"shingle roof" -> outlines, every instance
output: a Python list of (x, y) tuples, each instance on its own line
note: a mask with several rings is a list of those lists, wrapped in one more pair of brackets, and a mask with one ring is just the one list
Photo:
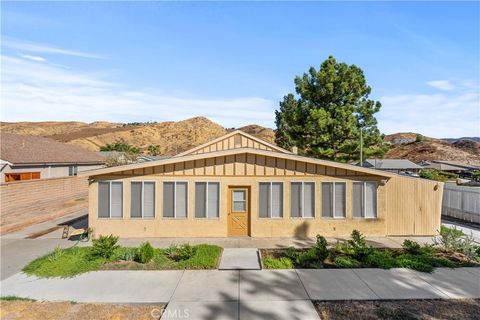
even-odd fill
[(369, 159), (365, 161), (364, 162), (364, 167), (372, 167), (378, 169), (385, 170), (392, 169), (396, 170), (409, 169), (422, 169), (422, 167), (408, 160), (404, 159)]
[(51, 139), (35, 136), (20, 135), (8, 133), (1, 133), (0, 138), (0, 158), (13, 164), (31, 164), (60, 163), (83, 164), (99, 164), (104, 162), (102, 157), (94, 152), (89, 151), (77, 146), (61, 143)]

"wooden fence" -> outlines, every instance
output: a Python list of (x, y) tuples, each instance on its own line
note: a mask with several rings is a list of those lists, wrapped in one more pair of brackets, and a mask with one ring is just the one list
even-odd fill
[(476, 187), (463, 187), (445, 183), (442, 207), (442, 215), (455, 218), (469, 222), (480, 224), (480, 188)]

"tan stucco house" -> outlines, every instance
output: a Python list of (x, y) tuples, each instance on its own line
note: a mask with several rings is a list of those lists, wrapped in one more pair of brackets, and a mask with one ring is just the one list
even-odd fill
[(320, 234), (327, 236), (347, 236), (354, 228), (369, 236), (403, 235), (435, 235), (440, 227), (440, 218), (443, 184), (438, 182), (402, 176), (389, 172), (300, 156), (240, 131), (234, 131), (224, 136), (170, 158), (118, 167), (99, 169), (84, 174), (89, 176), (89, 224), (95, 235), (112, 234), (124, 237), (221, 237), (240, 236), (263, 237), (302, 237)]

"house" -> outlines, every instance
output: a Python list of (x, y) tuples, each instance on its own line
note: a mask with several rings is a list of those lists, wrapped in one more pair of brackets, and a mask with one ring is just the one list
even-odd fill
[(419, 163), (418, 163), (422, 168), (431, 169), (458, 174), (469, 171), (467, 168), (448, 164), (436, 161), (423, 161)]
[(404, 159), (369, 159), (364, 161), (362, 167), (368, 168), (372, 168), (397, 173), (413, 172), (415, 173), (422, 169), (422, 167), (408, 160)]
[(70, 176), (74, 176), (83, 171), (101, 168), (104, 162), (102, 157), (97, 154), (74, 145), (64, 144), (51, 139), (35, 136), (20, 135), (8, 133), (1, 133), (0, 168), (1, 182), (10, 182), (37, 179), (53, 178)]
[[(450, 166), (460, 168), (458, 171), (468, 171), (473, 172), (477, 170), (480, 170), (480, 166), (469, 164), (458, 161), (437, 160), (435, 160), (431, 162), (433, 163), (447, 166)], [(444, 171), (446, 170), (441, 170)]]
[(170, 158), (91, 171), (83, 174), (89, 177), (89, 225), (96, 236), (113, 234), (122, 237), (231, 237), (240, 236), (263, 237), (310, 237), (319, 234), (326, 236), (346, 236), (356, 229), (369, 236), (401, 235), (435, 235), (440, 226), (443, 183), (398, 175), (390, 172), (301, 156), (239, 131), (234, 131), (224, 136)]

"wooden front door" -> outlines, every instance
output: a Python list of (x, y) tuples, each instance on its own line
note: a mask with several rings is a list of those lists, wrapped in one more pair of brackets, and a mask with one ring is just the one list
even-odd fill
[(228, 212), (228, 236), (249, 236), (249, 210), (250, 206), (249, 199), (249, 189), (246, 187), (229, 187)]

